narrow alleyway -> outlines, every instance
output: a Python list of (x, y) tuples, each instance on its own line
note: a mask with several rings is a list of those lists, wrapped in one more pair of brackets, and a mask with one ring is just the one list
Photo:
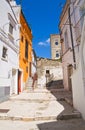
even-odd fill
[(59, 89), (52, 89), (48, 90), (45, 88), (43, 89), (36, 89), (33, 91), (34, 90), (25, 91), (19, 95), (15, 95), (10, 98), (11, 99), (5, 102), (1, 103), (0, 104), (0, 130), (68, 130), (68, 128), (71, 130), (85, 130), (85, 121), (82, 120), (80, 113), (67, 103), (65, 99), (68, 98), (68, 100), (71, 96), (71, 92), (67, 93), (63, 88)]

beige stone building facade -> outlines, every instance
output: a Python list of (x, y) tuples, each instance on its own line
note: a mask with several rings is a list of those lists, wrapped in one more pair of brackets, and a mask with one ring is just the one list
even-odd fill
[(64, 80), (63, 78), (64, 88), (67, 90), (72, 90), (72, 79), (71, 77), (74, 70), (78, 67), (79, 61), (79, 54), (80, 48), (81, 36), (83, 21), (85, 10), (82, 10), (82, 7), (81, 7), (84, 1), (84, 0), (80, 1), (82, 0), (67, 0), (67, 1), (63, 9), (60, 19), (60, 25), (59, 23), (61, 42), (61, 49), (62, 61)]
[(58, 34), (51, 34), (50, 36), (51, 50), (51, 59), (60, 59), (61, 55), (61, 48), (60, 39), (60, 35)]
[(59, 80), (63, 79), (62, 68), (62, 63), (61, 63), (56, 60), (49, 59), (43, 58), (37, 58), (37, 68), (38, 80), (37, 84), (38, 82), (38, 87), (42, 87), (41, 88), (46, 86), (46, 83), (52, 81)]
[(67, 0), (62, 12), (60, 19), (60, 26), (61, 41), (62, 53), (62, 57), (63, 75), (63, 80), (64, 88), (67, 90), (72, 90), (73, 102), (74, 107), (81, 112), (83, 118), (85, 119), (85, 103), (84, 98), (85, 100), (85, 72), (84, 74), (85, 66), (85, 18), (84, 20), (85, 12), (85, 0)]

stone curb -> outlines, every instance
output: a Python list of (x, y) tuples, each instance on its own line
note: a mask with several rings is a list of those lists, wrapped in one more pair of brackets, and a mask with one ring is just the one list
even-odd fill
[(25, 101), (30, 103), (34, 102), (35, 103), (42, 103), (46, 101), (50, 101), (48, 102), (53, 101), (59, 101), (56, 99), (50, 99), (46, 100), (40, 99), (42, 100), (38, 99), (10, 99), (10, 101)]
[(52, 88), (49, 88), (48, 86), (47, 90), (50, 92), (52, 91), (55, 92), (65, 92), (67, 91), (63, 88), (59, 88), (61, 89), (55, 88), (56, 89)]
[(35, 121), (48, 120), (64, 120), (77, 119), (82, 118), (80, 113), (79, 112), (75, 112), (77, 113), (67, 114), (59, 115), (58, 117), (54, 116), (48, 116), (44, 117), (46, 116), (42, 117), (44, 116), (39, 117), (41, 116), (37, 117), (38, 116), (34, 117), (14, 117), (10, 116), (12, 117), (5, 115), (0, 115), (0, 120), (7, 120), (20, 121), (29, 121), (27, 122), (31, 121)]
[(40, 117), (12, 117), (4, 116), (0, 116), (0, 120), (7, 120), (20, 121), (25, 121), (29, 122), (32, 121), (36, 121), (49, 120), (56, 120), (56, 116), (52, 116)]
[(65, 101), (65, 98), (63, 97), (59, 98), (57, 98), (57, 101)]
[(25, 93), (48, 93), (49, 95), (50, 91), (46, 91), (48, 92), (44, 91), (40, 92), (41, 91), (34, 91), (30, 90), (26, 92), (22, 92)]
[(57, 118), (57, 120), (62, 120), (75, 119), (82, 118), (80, 113), (78, 111), (77, 113), (67, 114), (59, 115)]
[(71, 102), (68, 98), (60, 97), (61, 98), (51, 99), (46, 100), (40, 99), (13, 99), (11, 98), (8, 100), (13, 101), (25, 101), (31, 103), (29, 102), (41, 103), (46, 101), (50, 101), (48, 102), (53, 101), (65, 101), (72, 106), (73, 106), (72, 100)]
[(70, 98), (65, 98), (65, 101), (72, 106), (73, 106), (73, 102), (70, 100), (68, 99)]

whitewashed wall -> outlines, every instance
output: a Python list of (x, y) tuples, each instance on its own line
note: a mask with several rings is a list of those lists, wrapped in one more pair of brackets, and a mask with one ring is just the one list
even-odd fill
[(85, 68), (85, 18), (84, 20), (84, 24), (82, 34), (80, 47), (79, 58), (79, 63), (77, 68), (74, 72), (72, 76), (72, 81), (73, 95), (73, 101), (74, 107), (80, 111), (84, 119), (85, 119), (85, 70), (84, 72)]
[(36, 67), (37, 62), (33, 51), (32, 52), (32, 76), (33, 76), (35, 72), (36, 74), (37, 69), (37, 65)]
[[(17, 86), (18, 78), (17, 79), (18, 75), (18, 67), (19, 63), (18, 63), (19, 45), (17, 39), (19, 39), (19, 27), (16, 19), (10, 6), (6, 0), (0, 0), (0, 28), (0, 98), (1, 100), (5, 99), (6, 96), (7, 98), (10, 94), (15, 93), (17, 93), (17, 88), (18, 90)], [(11, 18), (15, 24), (13, 31), (13, 42), (11, 42), (9, 36), (8, 37), (9, 29), (9, 24), (10, 22), (9, 17)], [(3, 46), (7, 48), (7, 60), (4, 60), (2, 57)], [(14, 69), (15, 70), (14, 77), (13, 75)], [(13, 83), (13, 79), (14, 81), (14, 86)], [(8, 13), (9, 15), (8, 17)], [(2, 97), (3, 99), (1, 99)]]

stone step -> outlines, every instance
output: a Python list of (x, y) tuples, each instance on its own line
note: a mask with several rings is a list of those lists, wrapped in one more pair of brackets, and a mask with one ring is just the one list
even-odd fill
[(32, 79), (30, 76), (26, 83), (26, 87), (28, 88), (29, 86), (29, 89), (32, 85), (33, 80)]
[(72, 106), (73, 106), (73, 100), (70, 98), (65, 98), (65, 101)]
[(62, 114), (57, 117), (57, 120), (66, 120), (73, 119), (82, 118), (81, 113), (77, 111), (76, 112), (69, 114)]
[(52, 120), (56, 120), (56, 116), (44, 116), (43, 118), (43, 116), (29, 117), (18, 117), (6, 116), (0, 115), (0, 120), (6, 120), (19, 121), (29, 121), (27, 122), (32, 121), (38, 121), (49, 120), (47, 121)]
[(44, 100), (40, 99), (11, 99), (9, 100), (16, 101), (23, 101), (31, 103), (41, 103), (45, 102), (56, 101), (56, 99), (42, 99)]
[(61, 97), (56, 99), (58, 100), (56, 101), (66, 101), (67, 103), (73, 107), (73, 100), (69, 98)]
[(54, 116), (42, 116), (28, 117), (15, 117), (4, 115), (0, 115), (0, 120), (6, 120), (19, 121), (29, 121), (27, 122), (32, 121), (38, 121), (49, 120), (47, 121), (54, 120), (64, 120), (77, 119), (81, 118), (81, 114), (79, 113), (74, 113), (72, 114), (67, 114), (59, 115), (58, 117)]

